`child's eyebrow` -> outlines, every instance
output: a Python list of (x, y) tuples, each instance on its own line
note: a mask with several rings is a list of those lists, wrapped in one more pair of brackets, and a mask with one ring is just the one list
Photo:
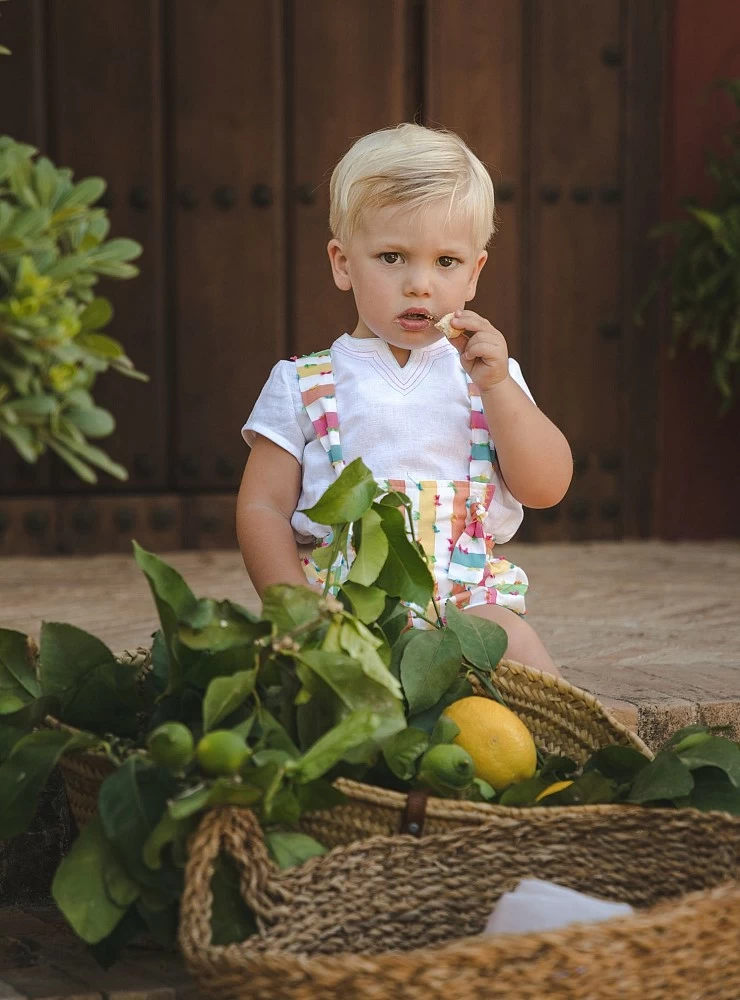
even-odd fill
[[(374, 250), (388, 252), (388, 248), (392, 248), (392, 252), (400, 252), (406, 254), (413, 252), (413, 248), (410, 248), (401, 241), (395, 241), (391, 239), (378, 241), (374, 246)], [(436, 248), (433, 252), (434, 256), (465, 256), (471, 252), (466, 248), (447, 245), (448, 246)]]

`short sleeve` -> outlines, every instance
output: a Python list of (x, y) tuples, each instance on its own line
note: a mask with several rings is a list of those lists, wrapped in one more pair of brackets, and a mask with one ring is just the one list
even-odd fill
[(280, 361), (273, 368), (241, 432), (246, 443), (251, 446), (257, 434), (269, 439), (295, 457), (298, 462), (302, 462), (304, 449), (307, 442), (307, 433), (311, 425), (303, 408), (294, 362)]
[(534, 398), (523, 376), (519, 363), (512, 358), (509, 358), (509, 373), (514, 380), (523, 390), (530, 399), (536, 405)]

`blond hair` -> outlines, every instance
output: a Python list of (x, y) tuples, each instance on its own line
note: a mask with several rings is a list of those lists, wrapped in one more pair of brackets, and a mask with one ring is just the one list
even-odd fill
[(449, 215), (461, 216), (469, 223), (475, 244), (483, 250), (495, 231), (495, 210), (493, 185), (487, 169), (457, 134), (444, 129), (432, 129), (415, 124), (405, 123), (368, 134), (356, 141), (335, 167), (330, 182), (330, 226), (333, 236), (341, 242), (349, 241), (356, 231), (366, 208), (379, 209), (393, 205), (419, 211), (433, 202), (447, 202)]

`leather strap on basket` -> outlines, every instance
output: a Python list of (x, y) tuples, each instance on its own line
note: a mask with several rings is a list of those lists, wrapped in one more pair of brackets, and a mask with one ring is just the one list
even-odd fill
[(292, 895), (282, 883), (280, 871), (268, 855), (260, 826), (252, 810), (227, 807), (209, 810), (189, 841), (178, 943), (186, 955), (209, 948), (212, 942), (212, 927), (211, 922), (213, 899), (211, 883), (216, 859), (223, 850), (232, 857), (239, 871), (241, 894), (256, 917), (260, 931), (288, 916)]
[(400, 833), (418, 837), (422, 836), (426, 815), (426, 809), (429, 792), (425, 790), (416, 789), (409, 791), (400, 826)]

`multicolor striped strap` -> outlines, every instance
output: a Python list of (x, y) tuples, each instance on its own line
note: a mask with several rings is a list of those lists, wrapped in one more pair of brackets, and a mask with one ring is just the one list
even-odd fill
[(450, 580), (469, 586), (479, 585), (484, 577), (488, 559), (488, 546), (484, 529), (484, 523), (495, 487), (490, 487), (495, 456), (492, 448), (489, 429), (478, 389), (466, 373), (471, 411), (470, 493), (467, 499), (467, 515), (465, 529), (460, 535), (451, 553), (448, 574)]
[(339, 476), (345, 467), (342, 451), (331, 356), (329, 349), (295, 359), (296, 368), (302, 401), (316, 432), (318, 438), (327, 453), (337, 476)]

